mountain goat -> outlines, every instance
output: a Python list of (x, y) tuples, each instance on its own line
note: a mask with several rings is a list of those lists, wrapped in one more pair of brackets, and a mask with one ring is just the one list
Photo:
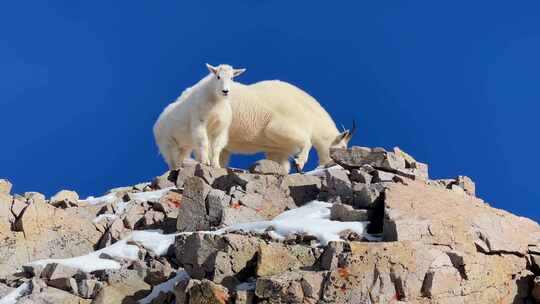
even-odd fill
[(265, 152), (268, 159), (273, 160), (281, 164), (288, 173), (290, 169), (289, 157), (295, 155), (294, 162), (298, 172), (302, 169), (307, 161), (310, 149), (313, 145), (318, 152), (319, 165), (325, 165), (331, 163), (330, 148), (346, 147), (356, 128), (353, 120), (353, 128), (340, 133), (331, 117), (315, 99), (302, 90), (288, 83), (276, 80), (259, 82), (249, 85), (234, 83), (230, 96), (233, 116), (229, 131), (229, 142), (221, 154), (220, 162), (222, 167), (226, 167), (231, 153), (250, 154), (260, 152)]
[(235, 88), (233, 78), (243, 73), (246, 69), (234, 69), (229, 65), (220, 65), (216, 67), (207, 64), (210, 73), (193, 86), (187, 89), (172, 103), (165, 108), (154, 125), (153, 130), (155, 140), (160, 151), (170, 169), (178, 169), (183, 160), (191, 155), (192, 150), (195, 150), (195, 159), (204, 164), (219, 167), (220, 153), (227, 143), (228, 139), (228, 129), (231, 123), (232, 117), (231, 105), (229, 101), (230, 94)]

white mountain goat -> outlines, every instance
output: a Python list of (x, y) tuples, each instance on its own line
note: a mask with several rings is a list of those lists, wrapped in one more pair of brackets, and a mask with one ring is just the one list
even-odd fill
[(228, 129), (231, 123), (232, 117), (231, 105), (229, 101), (229, 95), (235, 88), (233, 78), (243, 73), (246, 69), (234, 69), (229, 65), (220, 65), (216, 67), (207, 64), (210, 73), (193, 86), (185, 90), (177, 100), (166, 107), (157, 120), (153, 128), (154, 137), (159, 149), (170, 169), (178, 169), (184, 159), (190, 156), (194, 149), (196, 160), (204, 164), (219, 167), (220, 153), (227, 143), (228, 139)]
[(356, 129), (354, 120), (352, 130), (347, 130), (340, 133), (331, 117), (315, 99), (302, 90), (288, 83), (276, 80), (264, 81), (249, 85), (234, 83), (231, 90), (230, 99), (233, 115), (232, 122), (229, 128), (229, 142), (221, 154), (221, 166), (226, 167), (231, 153), (250, 154), (260, 152), (265, 152), (268, 159), (273, 160), (281, 164), (286, 171), (290, 170), (289, 156), (297, 155), (294, 160), (296, 168), (299, 172), (303, 168), (308, 159), (309, 150), (314, 146), (318, 153), (319, 165), (326, 165), (332, 162), (330, 155), (330, 148), (346, 147)]

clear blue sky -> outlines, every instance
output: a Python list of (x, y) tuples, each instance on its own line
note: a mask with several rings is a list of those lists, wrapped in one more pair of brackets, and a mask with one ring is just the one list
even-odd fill
[[(249, 70), (237, 80), (247, 83), (268, 79), (280, 79), (296, 84), (317, 98), (340, 124), (349, 124), (353, 115), (359, 123), (359, 130), (353, 143), (357, 145), (392, 147), (396, 145), (430, 165), (431, 176), (437, 178), (470, 175), (477, 183), (478, 195), (495, 206), (540, 220), (538, 185), (540, 146), (538, 139), (540, 104), (540, 5), (538, 1), (501, 2), (490, 1), (188, 1), (112, 1), (11, 1), (2, 3), (0, 15), (0, 176), (11, 179), (17, 192), (34, 190), (50, 195), (63, 188), (75, 189), (83, 196), (102, 193), (109, 188), (150, 180), (166, 169), (153, 141), (151, 127), (162, 109), (180, 93), (207, 73), (204, 63), (229, 63)], [(233, 165), (246, 167), (253, 157), (234, 157)]]

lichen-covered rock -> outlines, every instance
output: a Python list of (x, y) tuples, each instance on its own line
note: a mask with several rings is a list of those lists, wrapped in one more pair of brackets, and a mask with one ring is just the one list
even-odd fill
[(257, 263), (256, 276), (269, 276), (282, 273), (291, 270), (295, 270), (300, 268), (311, 267), (315, 264), (316, 260), (315, 254), (313, 252), (309, 247), (298, 245), (289, 246), (278, 243), (273, 243), (269, 244), (260, 244), (257, 259)]

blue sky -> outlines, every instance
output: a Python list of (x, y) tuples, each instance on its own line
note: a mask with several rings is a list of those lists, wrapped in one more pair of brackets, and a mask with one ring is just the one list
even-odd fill
[[(0, 176), (11, 179), (17, 192), (38, 191), (50, 195), (63, 188), (74, 189), (84, 196), (102, 193), (109, 188), (149, 180), (167, 169), (153, 142), (151, 127), (164, 107), (207, 73), (204, 63), (229, 63), (249, 70), (237, 80), (246, 84), (267, 79), (280, 79), (296, 84), (318, 99), (339, 124), (349, 124), (353, 116), (358, 120), (359, 130), (352, 144), (367, 146), (400, 147), (430, 165), (431, 176), (437, 178), (470, 175), (477, 183), (477, 194), (494, 206), (540, 220), (538, 181), (540, 146), (538, 138), (540, 107), (540, 4), (536, 1), (509, 2), (485, 1), (194, 1), (185, 4), (178, 1), (12, 1), (3, 3), (0, 15)], [(257, 157), (233, 157), (233, 166), (245, 167)]]

